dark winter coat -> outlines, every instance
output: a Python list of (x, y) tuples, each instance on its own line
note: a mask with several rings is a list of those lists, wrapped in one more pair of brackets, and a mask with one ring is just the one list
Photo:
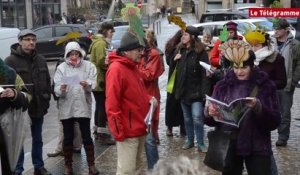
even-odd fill
[(256, 65), (263, 71), (267, 73), (270, 79), (271, 80), (275, 83), (277, 90), (283, 89), (287, 84), (287, 79), (285, 66), (284, 59), (279, 52), (276, 51), (273, 45), (269, 48), (267, 46), (260, 49), (255, 52), (256, 57), (255, 64)]
[(267, 156), (272, 154), (271, 143), (271, 131), (276, 129), (279, 125), (281, 121), (278, 100), (276, 94), (276, 88), (273, 82), (270, 80), (265, 72), (261, 71), (257, 68), (253, 68), (249, 78), (250, 79), (242, 81), (237, 79), (236, 76), (232, 70), (227, 73), (224, 79), (217, 83), (213, 93), (212, 97), (223, 102), (228, 103), (238, 98), (249, 97), (256, 84), (258, 87), (258, 92), (256, 96), (261, 102), (261, 111), (259, 112), (250, 111), (244, 118), (239, 128), (233, 127), (228, 125), (215, 122), (211, 117), (205, 117), (205, 123), (211, 126), (215, 126), (220, 129), (223, 130), (237, 131), (237, 155), (243, 156), (256, 155), (265, 155)]
[(34, 118), (38, 117), (42, 117), (46, 114), (49, 107), (49, 102), (51, 98), (51, 80), (46, 61), (46, 59), (40, 55), (38, 55), (35, 50), (31, 55), (25, 53), (17, 43), (11, 47), (11, 55), (5, 59), (6, 64), (15, 69), (20, 76), (23, 80), (29, 92), (32, 96), (32, 99), (29, 105), (28, 112), (30, 117)]
[(198, 62), (201, 61), (207, 63), (209, 62), (207, 52), (203, 50), (198, 52), (198, 49), (190, 50), (186, 48), (180, 48), (180, 52), (182, 56), (177, 63), (177, 75), (175, 97), (186, 103), (192, 103), (190, 102), (200, 101), (200, 102), (204, 101), (206, 94), (210, 94), (211, 84), (210, 79), (206, 75), (206, 70)]
[[(166, 126), (170, 127), (182, 125), (184, 124), (183, 118), (183, 114), (180, 102), (180, 100), (176, 99), (174, 93), (170, 94), (171, 93), (167, 93), (166, 105), (165, 114), (165, 122)], [(169, 66), (168, 79), (169, 80), (176, 66), (176, 61), (174, 61), (175, 53), (176, 53), (175, 50), (177, 49), (173, 48), (175, 49), (169, 54), (165, 53), (166, 62), (168, 65)], [(176, 92), (176, 85), (174, 91)], [(176, 83), (176, 77), (175, 79), (175, 85)]]

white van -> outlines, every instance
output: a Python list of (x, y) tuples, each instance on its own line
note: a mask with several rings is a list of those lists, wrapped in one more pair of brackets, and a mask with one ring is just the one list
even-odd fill
[(10, 55), (11, 51), (10, 49), (11, 45), (17, 43), (18, 41), (18, 37), (17, 37), (20, 31), (18, 28), (10, 28), (0, 27), (0, 58), (3, 60)]

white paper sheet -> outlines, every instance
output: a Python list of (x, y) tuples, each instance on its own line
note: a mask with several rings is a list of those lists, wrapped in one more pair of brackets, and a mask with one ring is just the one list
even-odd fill
[(0, 88), (0, 92), (1, 94), (4, 90), (1, 86)]
[(78, 85), (80, 82), (80, 78), (78, 74), (70, 76), (63, 76), (62, 79), (62, 84), (65, 84), (71, 86)]
[(211, 65), (210, 65), (206, 63), (205, 62), (199, 61), (200, 65), (205, 69), (211, 73), (213, 73), (213, 71), (211, 69)]

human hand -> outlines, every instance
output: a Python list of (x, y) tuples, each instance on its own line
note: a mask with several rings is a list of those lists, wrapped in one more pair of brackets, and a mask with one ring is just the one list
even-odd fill
[(67, 85), (66, 84), (62, 84), (60, 87), (60, 91), (64, 93), (65, 91), (66, 93)]
[(253, 108), (258, 104), (260, 103), (260, 100), (254, 97), (247, 97), (245, 98), (249, 101), (245, 104), (250, 108)]
[(174, 56), (174, 61), (181, 59), (182, 56), (179, 52), (178, 54), (176, 54), (175, 58)]
[(85, 81), (80, 81), (80, 85), (84, 88), (88, 86), (88, 83)]
[(109, 65), (110, 61), (108, 56), (107, 54), (104, 61), (105, 65)]
[(216, 106), (210, 103), (208, 106), (208, 112), (209, 116), (219, 116), (220, 115), (219, 110), (215, 107)]
[(154, 106), (157, 106), (158, 103), (156, 98), (154, 97), (152, 97), (149, 102), (151, 105), (153, 103)]
[(16, 94), (15, 95), (15, 91), (11, 88), (7, 88), (3, 90), (0, 95), (1, 98), (14, 98)]

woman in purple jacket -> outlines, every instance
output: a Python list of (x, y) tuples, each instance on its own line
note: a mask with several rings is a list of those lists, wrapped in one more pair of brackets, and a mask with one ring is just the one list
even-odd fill
[[(218, 116), (218, 110), (213, 105), (209, 104), (207, 108), (208, 114), (206, 118), (206, 124), (213, 126), (220, 130), (227, 131), (232, 131), (236, 134), (235, 141), (235, 156), (232, 169), (222, 173), (225, 175), (241, 175), (243, 171), (243, 164), (245, 163), (249, 175), (255, 175), (259, 174), (266, 175), (271, 175), (271, 167), (270, 169), (272, 151), (271, 146), (271, 131), (276, 129), (280, 123), (281, 120), (276, 92), (276, 86), (269, 78), (265, 72), (261, 71), (256, 67), (254, 67), (255, 54), (246, 48), (246, 44), (242, 41), (236, 41), (230, 40), (221, 45), (220, 49), (222, 50), (226, 60), (230, 62), (233, 67), (233, 69), (226, 74), (224, 79), (218, 82), (214, 90), (212, 97), (222, 102), (229, 103), (236, 99), (241, 98), (250, 97), (256, 86), (257, 88), (257, 92), (255, 96), (248, 101), (247, 105), (250, 109), (250, 110), (243, 119), (239, 127), (239, 128), (218, 122), (215, 122), (211, 116)], [(237, 48), (239, 52), (235, 52)]]

